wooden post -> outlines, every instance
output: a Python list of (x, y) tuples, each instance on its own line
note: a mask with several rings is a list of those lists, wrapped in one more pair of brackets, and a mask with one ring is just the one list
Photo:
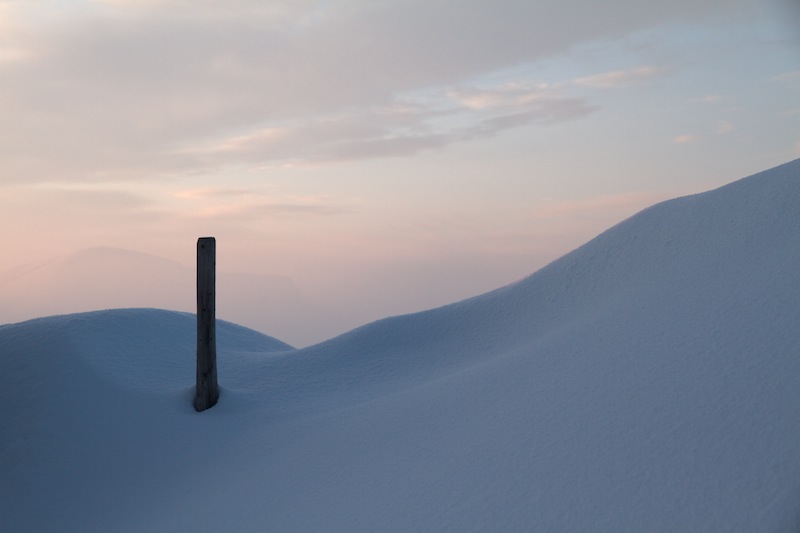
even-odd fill
[(219, 394), (217, 379), (216, 356), (215, 311), (215, 271), (216, 243), (213, 237), (198, 238), (197, 245), (197, 349), (196, 392), (194, 402), (194, 408), (199, 412), (214, 406), (217, 402)]

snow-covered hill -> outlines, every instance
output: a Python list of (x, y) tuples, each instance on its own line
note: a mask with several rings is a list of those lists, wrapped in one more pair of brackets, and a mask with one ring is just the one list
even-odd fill
[(797, 531), (800, 527), (800, 309), (800, 159), (707, 193), (661, 203), (623, 222), (526, 279), (484, 295), (430, 311), (381, 320), (307, 349), (295, 350), (269, 337), (228, 323), (218, 325), (220, 404), (201, 414), (193, 412), (194, 317), (157, 310), (120, 310), (47, 318), (0, 327), (0, 363), (4, 367), (0, 417), (0, 515), (9, 531)]

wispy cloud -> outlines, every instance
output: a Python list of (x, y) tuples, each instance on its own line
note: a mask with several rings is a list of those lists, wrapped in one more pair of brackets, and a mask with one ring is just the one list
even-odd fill
[(774, 76), (769, 81), (783, 82), (800, 80), (800, 70), (791, 71), (782, 73)]
[(702, 95), (704, 96), (694, 97), (689, 99), (689, 102), (695, 104), (706, 104), (717, 103), (722, 99), (722, 95)]
[(699, 139), (699, 137), (693, 134), (683, 134), (672, 137), (672, 143), (680, 145), (683, 144), (688, 144), (697, 142)]
[(214, 187), (202, 187), (204, 188), (181, 189), (171, 193), (176, 198), (187, 200), (199, 200), (213, 198), (231, 198), (246, 197), (261, 194), (255, 191), (247, 189), (224, 188)]
[(464, 107), (475, 110), (483, 110), (501, 108), (526, 107), (541, 101), (553, 98), (547, 83), (532, 83), (519, 82), (515, 83), (506, 83), (496, 87), (488, 88), (456, 88), (448, 91), (447, 95)]
[(139, 210), (149, 208), (152, 204), (151, 199), (145, 194), (131, 190), (130, 188), (105, 185), (77, 184), (68, 184), (56, 182), (46, 182), (27, 185), (12, 185), (8, 188), (14, 196), (25, 197), (55, 204), (70, 205), (77, 209), (100, 209), (108, 211)]
[(229, 222), (250, 223), (269, 218), (281, 218), (301, 216), (323, 216), (328, 217), (349, 212), (339, 207), (331, 205), (298, 204), (288, 203), (258, 203), (256, 204), (232, 205), (228, 204), (218, 205), (209, 205), (190, 212), (185, 212), (184, 216), (194, 218), (222, 220)]
[[(134, 187), (122, 187), (85, 185), (77, 186), (56, 182), (27, 184), (5, 184), (0, 190), (0, 208), (6, 216), (11, 216), (20, 227), (19, 235), (24, 235), (33, 228), (41, 228), (46, 236), (58, 231), (66, 239), (83, 238), (109, 231), (111, 226), (118, 228), (130, 224), (158, 224), (164, 219), (152, 197)], [(80, 231), (80, 235), (70, 233)]]
[[(725, 0), (709, 0), (700, 7), (689, 1), (662, 3), (643, 11), (634, 0), (615, 0), (598, 15), (583, 15), (583, 2), (571, 0), (552, 5), (544, 18), (537, 3), (511, 2), (500, 9), (492, 2), (475, 2), (466, 10), (460, 1), (427, 2), (391, 0), (379, 3), (287, 1), (89, 0), (72, 6), (58, 4), (44, 17), (31, 2), (2, 3), (0, 42), (0, 127), (2, 172), (5, 180), (80, 179), (133, 179), (201, 171), (213, 164), (295, 160), (310, 161), (406, 155), (467, 141), (476, 130), (491, 135), (507, 127), (577, 118), (591, 112), (592, 104), (549, 93), (546, 87), (525, 83), (485, 89), (470, 89), (482, 77), (559, 54), (581, 43), (629, 33), (664, 21), (712, 11), (725, 5)], [(663, 75), (662, 69), (650, 66), (580, 78), (576, 83), (592, 87), (618, 87)], [(438, 88), (449, 92), (435, 105), (412, 103), (409, 95)], [(434, 117), (448, 103), (459, 107), (458, 128)]]
[(174, 197), (190, 203), (178, 210), (186, 217), (224, 219), (228, 220), (249, 221), (265, 218), (295, 216), (332, 216), (354, 211), (353, 202), (340, 198), (321, 196), (278, 196), (252, 189), (244, 189), (217, 187), (179, 189), (171, 194)]
[(736, 130), (736, 126), (732, 122), (727, 120), (723, 120), (718, 123), (717, 128), (717, 133), (724, 135), (732, 133)]
[(552, 124), (583, 117), (588, 115), (595, 111), (597, 107), (589, 104), (583, 100), (575, 98), (559, 98), (540, 101), (538, 105), (523, 111), (495, 116), (485, 119), (464, 131), (463, 135), (468, 138), (491, 136), (508, 129), (524, 126), (530, 124)]
[(427, 151), (443, 149), (450, 145), (493, 136), (510, 129), (537, 124), (545, 125), (580, 118), (597, 109), (581, 99), (563, 96), (521, 84), (508, 84), (498, 88), (479, 89), (471, 88), (449, 88), (426, 104), (395, 102), (331, 116), (313, 117), (288, 122), (283, 125), (256, 129), (216, 140), (192, 144), (178, 149), (175, 155), (195, 157), (209, 165), (219, 165), (236, 161), (258, 166), (273, 164), (314, 164), (353, 160), (408, 156)]
[(619, 88), (629, 87), (634, 84), (639, 83), (661, 77), (666, 74), (666, 70), (662, 68), (651, 66), (642, 66), (628, 70), (617, 70), (574, 79), (573, 83), (580, 86), (602, 89)]

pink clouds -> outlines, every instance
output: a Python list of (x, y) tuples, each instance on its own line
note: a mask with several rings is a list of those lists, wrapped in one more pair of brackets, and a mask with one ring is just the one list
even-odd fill
[(577, 85), (599, 89), (622, 88), (638, 83), (651, 80), (665, 75), (666, 71), (662, 68), (651, 66), (642, 66), (628, 70), (617, 70), (574, 79), (573, 82)]

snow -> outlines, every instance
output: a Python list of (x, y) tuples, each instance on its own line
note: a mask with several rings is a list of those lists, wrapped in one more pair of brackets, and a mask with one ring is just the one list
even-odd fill
[(199, 415), (191, 407), (194, 378), (194, 316), (152, 309), (115, 310), (44, 318), (0, 327), (0, 357), (3, 367), (0, 403), (0, 513), (5, 531), (795, 531), (800, 529), (800, 286), (796, 270), (800, 260), (800, 164), (800, 159), (709, 192), (658, 204), (625, 221), (524, 280), (474, 298), (420, 313), (384, 319), (299, 351), (275, 339), (230, 323), (218, 323), (219, 405)]

